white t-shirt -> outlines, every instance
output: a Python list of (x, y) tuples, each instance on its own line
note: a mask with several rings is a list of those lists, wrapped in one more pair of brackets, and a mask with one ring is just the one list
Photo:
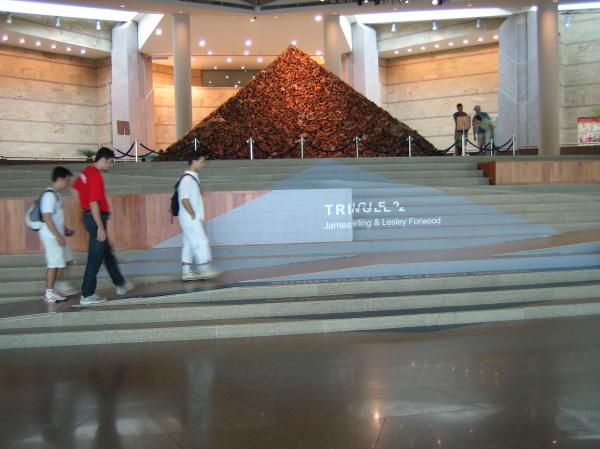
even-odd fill
[[(51, 213), (53, 222), (58, 231), (64, 236), (64, 212), (62, 198), (58, 193), (53, 190), (51, 191), (45, 191), (41, 198), (40, 207), (42, 215), (46, 213)], [(46, 223), (45, 222), (40, 230), (40, 235), (44, 238), (55, 238), (53, 233), (51, 232)]]
[(178, 187), (179, 207), (179, 217), (185, 220), (190, 219), (191, 221), (191, 217), (183, 205), (183, 199), (188, 199), (196, 215), (196, 219), (204, 220), (204, 210), (201, 192), (199, 185), (199, 179), (198, 174), (192, 171), (186, 171), (185, 174), (190, 176), (183, 176)]

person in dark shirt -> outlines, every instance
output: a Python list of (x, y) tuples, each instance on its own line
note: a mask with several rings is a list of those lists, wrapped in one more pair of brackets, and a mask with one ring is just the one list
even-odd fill
[(460, 102), (456, 105), (457, 111), (453, 115), (455, 126), (455, 132), (454, 139), (455, 141), (454, 156), (457, 156), (462, 153), (462, 142), (463, 134), (468, 131), (468, 127), (465, 131), (464, 125), (468, 122), (463, 123), (459, 121), (459, 117), (468, 117), (468, 114), (463, 111), (463, 106)]

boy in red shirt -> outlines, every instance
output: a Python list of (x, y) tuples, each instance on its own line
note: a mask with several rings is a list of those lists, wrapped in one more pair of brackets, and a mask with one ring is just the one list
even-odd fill
[(102, 147), (97, 152), (94, 163), (83, 170), (73, 184), (73, 188), (78, 194), (80, 205), (83, 211), (83, 219), (85, 227), (89, 235), (89, 243), (88, 258), (83, 281), (80, 304), (85, 305), (97, 304), (106, 301), (106, 298), (98, 297), (95, 293), (97, 282), (97, 275), (102, 264), (104, 263), (118, 294), (122, 296), (135, 287), (125, 279), (121, 273), (110, 243), (107, 237), (107, 222), (110, 217), (110, 207), (106, 197), (103, 177), (101, 172), (108, 172), (114, 165), (114, 152), (108, 148)]

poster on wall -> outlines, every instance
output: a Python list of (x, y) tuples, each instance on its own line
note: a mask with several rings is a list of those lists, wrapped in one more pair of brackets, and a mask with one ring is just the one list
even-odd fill
[(577, 120), (578, 144), (600, 144), (600, 117), (579, 117)]

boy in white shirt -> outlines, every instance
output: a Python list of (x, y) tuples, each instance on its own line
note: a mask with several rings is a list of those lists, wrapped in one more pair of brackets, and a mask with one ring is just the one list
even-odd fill
[(45, 303), (53, 303), (66, 300), (66, 297), (77, 293), (78, 291), (65, 282), (56, 280), (62, 278), (64, 268), (73, 261), (73, 256), (66, 242), (67, 229), (64, 223), (64, 212), (62, 199), (60, 193), (69, 187), (72, 179), (72, 173), (64, 167), (55, 167), (52, 174), (52, 186), (43, 193), (40, 199), (40, 211), (44, 222), (39, 232), (40, 238), (44, 247), (47, 266), (46, 279), (46, 291), (43, 298)]
[[(179, 204), (179, 220), (183, 233), (182, 264), (182, 281), (191, 281), (209, 279), (219, 276), (221, 272), (211, 266), (212, 255), (203, 224), (205, 219), (203, 203), (198, 174), (205, 165), (205, 160), (203, 156), (197, 155), (190, 160), (188, 168), (177, 184), (177, 188)], [(192, 265), (198, 265), (198, 271), (192, 271)]]

